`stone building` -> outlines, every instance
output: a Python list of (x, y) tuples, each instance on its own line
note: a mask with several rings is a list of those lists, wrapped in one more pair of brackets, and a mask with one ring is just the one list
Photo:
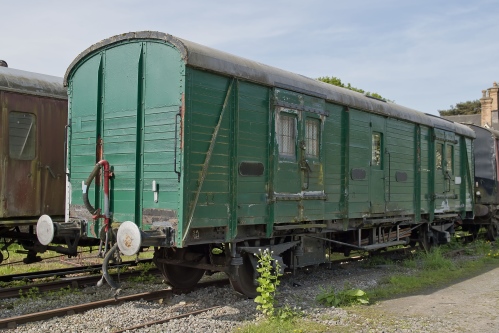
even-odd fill
[(499, 131), (499, 86), (495, 81), (492, 87), (482, 91), (482, 98), (480, 99), (481, 107), (481, 114), (469, 115), (447, 116), (443, 117), (444, 118), (456, 122), (467, 124), (472, 124), (494, 129)]

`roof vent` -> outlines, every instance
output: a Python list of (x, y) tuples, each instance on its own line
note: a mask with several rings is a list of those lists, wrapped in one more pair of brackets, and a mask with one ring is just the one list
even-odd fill
[(0, 67), (8, 67), (8, 65), (6, 61), (2, 60), (0, 60)]

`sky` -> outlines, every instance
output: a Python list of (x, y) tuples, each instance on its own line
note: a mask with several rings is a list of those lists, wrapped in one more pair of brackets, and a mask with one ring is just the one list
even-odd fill
[(343, 0), (246, 0), (185, 0), (181, 1), (95, 0), (76, 1), (68, 0), (0, 0), (0, 58), (8, 62), (8, 67), (62, 77), (69, 65), (80, 52), (103, 39), (126, 32), (149, 30), (163, 32), (236, 55), (313, 78), (335, 76), (357, 88), (376, 93), (401, 105), (432, 114), (457, 103), (482, 98), (482, 90), (492, 87), (494, 81), (499, 81), (499, 44), (496, 40), (499, 32), (499, 7), (495, 0)]

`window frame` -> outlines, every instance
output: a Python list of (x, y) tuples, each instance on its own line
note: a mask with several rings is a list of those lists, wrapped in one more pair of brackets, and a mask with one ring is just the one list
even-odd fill
[[(286, 109), (280, 109), (279, 116), (277, 124), (276, 136), (278, 148), (279, 160), (296, 161), (297, 157), (297, 153), (298, 149), (297, 144), (299, 134), (298, 127), (298, 115), (294, 110)], [(284, 146), (284, 142), (283, 119), (286, 118), (292, 120), (292, 136), (285, 136), (292, 139), (288, 140), (289, 146), (293, 148), (291, 152), (288, 153), (283, 150)]]
[[(444, 164), (443, 166), (444, 156), (444, 143), (437, 142), (435, 148), (435, 169), (438, 170), (444, 170)], [(440, 151), (440, 160), (439, 157), (439, 149)]]
[[(376, 131), (372, 131), (371, 136), (371, 158), (370, 163), (371, 167), (377, 168), (379, 169), (383, 169), (384, 158), (383, 157), (383, 133), (381, 132)], [(379, 136), (379, 162), (374, 164), (375, 160), (375, 147), (374, 142), (375, 144), (374, 138), (375, 136)]]
[[(8, 112), (8, 130), (9, 154), (9, 158), (15, 160), (31, 161), (37, 159), (37, 117), (35, 113), (29, 112), (19, 111), (13, 110)], [(11, 117), (16, 114), (19, 115), (23, 115), (22, 119), (27, 117), (28, 115), (31, 119), (31, 123), (27, 131), (27, 136), (24, 138), (21, 150), (20, 150), (19, 154), (15, 154), (13, 149), (14, 145), (14, 141), (13, 128), (11, 125), (12, 118)], [(27, 146), (30, 147), (29, 156), (24, 156), (22, 155), (27, 145), (28, 140), (30, 144)]]
[[(321, 151), (322, 143), (322, 119), (319, 117), (315, 117), (310, 115), (306, 115), (304, 123), (304, 130), (303, 137), (305, 144), (305, 157), (314, 160), (320, 160), (322, 155)], [(308, 123), (316, 124), (316, 147), (317, 155), (312, 155), (308, 152), (310, 151), (309, 147), (309, 137), (307, 136), (308, 132)]]
[[(445, 148), (446, 150), (446, 154), (445, 152), (446, 157), (445, 161), (446, 161), (445, 171), (449, 172), (450, 174), (454, 174), (455, 159), (454, 158), (454, 146), (449, 144), (447, 144)], [(449, 156), (450, 158), (450, 163), (449, 162)], [(449, 167), (449, 163), (450, 165), (450, 169)], [(450, 156), (449, 155), (450, 152)]]

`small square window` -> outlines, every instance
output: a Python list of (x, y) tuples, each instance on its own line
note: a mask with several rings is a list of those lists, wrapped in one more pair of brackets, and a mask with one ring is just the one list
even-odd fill
[(288, 115), (281, 113), (280, 116), (277, 136), (279, 148), (279, 155), (286, 157), (295, 157), (296, 145), (296, 116)]
[(305, 131), (305, 140), (306, 148), (305, 152), (307, 157), (319, 157), (320, 141), (320, 121), (316, 119), (307, 119), (305, 126), (306, 126)]
[(35, 158), (36, 148), (36, 119), (34, 114), (19, 112), (9, 112), (9, 155), (11, 159), (26, 160), (31, 160)]

